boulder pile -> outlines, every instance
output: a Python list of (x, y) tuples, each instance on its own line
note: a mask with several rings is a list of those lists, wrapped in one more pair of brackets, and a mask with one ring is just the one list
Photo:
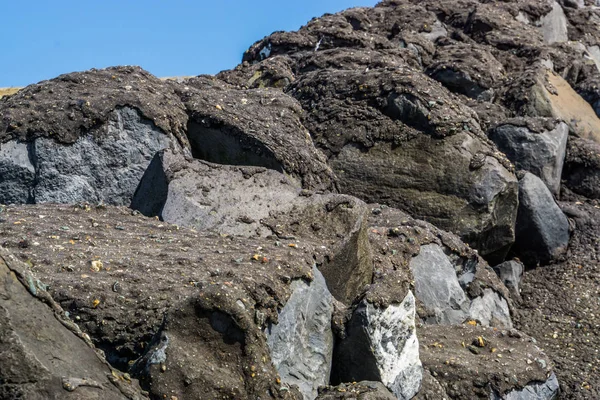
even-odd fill
[(160, 80), (138, 67), (115, 67), (71, 73), (30, 86), (0, 100), (0, 270), (5, 284), (0, 286), (0, 398), (157, 399), (519, 399), (600, 398), (600, 5), (595, 1), (384, 0), (373, 8), (356, 8), (315, 18), (296, 32), (276, 32), (251, 46), (235, 69), (178, 81)]

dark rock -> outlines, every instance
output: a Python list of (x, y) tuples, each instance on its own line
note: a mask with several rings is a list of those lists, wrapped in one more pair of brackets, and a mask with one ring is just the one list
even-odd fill
[(327, 164), (324, 155), (314, 147), (311, 136), (300, 121), (301, 107), (294, 99), (276, 89), (258, 89), (240, 90), (214, 78), (200, 77), (191, 79), (186, 82), (187, 86), (178, 90), (190, 114), (190, 120), (186, 130), (194, 157), (210, 162), (222, 164), (266, 167), (284, 173), (297, 180), (299, 186), (313, 190), (335, 190), (335, 176)]
[[(420, 78), (418, 72), (408, 68), (398, 68), (393, 75), (381, 70), (364, 73), (329, 70), (306, 74), (293, 85), (290, 91), (310, 112), (306, 114), (305, 124), (313, 134), (314, 141), (330, 155), (330, 164), (338, 176), (341, 191), (371, 202), (381, 202), (403, 209), (415, 217), (429, 221), (444, 229), (457, 232), (484, 255), (505, 252), (512, 241), (516, 204), (516, 180), (509, 170), (510, 164), (486, 139), (474, 118), (473, 112), (465, 107), (449, 107), (456, 102), (439, 84)], [(480, 153), (484, 155), (480, 169), (471, 169), (471, 159)]]
[(566, 159), (563, 174), (564, 184), (571, 190), (581, 195), (594, 199), (600, 198), (600, 144), (590, 140), (575, 138), (570, 138), (569, 140)]
[(0, 287), (0, 356), (0, 399), (44, 399), (48, 398), (73, 399), (131, 399), (146, 399), (135, 381), (127, 380), (122, 374), (111, 368), (101, 354), (94, 348), (86, 337), (44, 289), (44, 285), (28, 272), (28, 267), (5, 250), (0, 249), (0, 278), (3, 283)]
[(318, 387), (329, 383), (333, 350), (333, 335), (331, 325), (333, 306), (332, 302), (333, 298), (328, 289), (325, 280), (318, 269), (313, 267), (314, 280), (309, 284), (303, 281), (295, 281), (291, 286), (292, 293), (286, 304), (279, 314), (278, 323), (267, 328), (267, 341), (273, 363), (283, 382), (290, 385), (297, 385), (304, 398), (308, 400), (316, 399)]
[(419, 391), (422, 375), (422, 369), (418, 351), (419, 346), (415, 330), (415, 299), (410, 291), (402, 303), (389, 306), (385, 308), (378, 308), (366, 301), (360, 303), (346, 327), (346, 338), (338, 343), (335, 350), (334, 363), (332, 373), (332, 383), (352, 382), (364, 380), (381, 381), (399, 399), (409, 400)]
[(496, 400), (552, 400), (557, 399), (560, 393), (560, 388), (558, 380), (555, 374), (553, 372), (547, 380), (539, 382), (532, 382), (527, 385), (521, 390), (516, 389), (508, 393), (504, 396), (500, 396), (494, 393), (491, 399)]
[(514, 123), (508, 123), (500, 124), (491, 132), (490, 137), (498, 147), (515, 165), (518, 169), (522, 169), (532, 173), (544, 181), (553, 194), (557, 196), (560, 190), (560, 182), (566, 150), (568, 133), (568, 126), (562, 122), (558, 123), (551, 129), (536, 132), (518, 122)]
[(569, 222), (558, 206), (545, 184), (537, 177), (530, 173), (525, 173), (524, 177), (519, 182), (519, 209), (516, 228), (517, 238), (513, 249), (526, 264), (545, 264), (557, 258), (565, 252), (569, 241)]
[(330, 386), (326, 386), (319, 389), (319, 395), (316, 400), (338, 400), (349, 399), (362, 400), (397, 400), (397, 397), (392, 394), (381, 382), (369, 381), (363, 381), (355, 383), (343, 383), (334, 387)]
[(19, 203), (27, 203), (31, 195), (31, 189), (34, 184), (35, 176), (35, 169), (30, 158), (30, 145), (24, 142), (13, 141), (0, 144), (0, 203), (4, 204)]
[(520, 298), (519, 284), (523, 275), (524, 269), (523, 265), (520, 261), (512, 260), (497, 265), (493, 267), (494, 270), (505, 285), (511, 292), (511, 294), (516, 298)]

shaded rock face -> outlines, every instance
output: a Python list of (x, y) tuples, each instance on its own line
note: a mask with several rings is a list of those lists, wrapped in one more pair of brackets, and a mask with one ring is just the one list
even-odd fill
[(384, 309), (378, 309), (367, 301), (363, 301), (354, 312), (346, 328), (347, 337), (336, 346), (332, 380), (333, 383), (367, 380), (381, 381), (399, 399), (411, 399), (419, 390), (422, 377), (422, 369), (418, 351), (418, 341), (415, 331), (414, 319), (415, 315), (415, 299), (410, 291), (403, 302), (397, 305), (391, 305)]
[(320, 388), (319, 393), (318, 400), (340, 400), (345, 399), (368, 400), (394, 400), (398, 399), (380, 382), (372, 381), (363, 381), (355, 383), (341, 384), (334, 387), (329, 386)]
[(520, 298), (519, 284), (522, 278), (524, 271), (524, 267), (522, 263), (518, 261), (514, 260), (510, 260), (492, 267), (507, 288), (511, 291), (511, 295), (515, 298)]
[(110, 114), (104, 131), (101, 136), (90, 135), (82, 136), (73, 143), (68, 145), (61, 144), (50, 138), (39, 137), (30, 143), (11, 141), (1, 145), (2, 164), (12, 171), (2, 177), (2, 185), (8, 189), (0, 194), (0, 203), (41, 203), (45, 202), (66, 203), (86, 202), (125, 205), (129, 203), (140, 179), (155, 153), (170, 146), (170, 139), (150, 121), (142, 117), (137, 110), (130, 108), (120, 108)]
[(50, 398), (96, 400), (105, 399), (146, 399), (135, 382), (125, 381), (118, 372), (114, 371), (96, 351), (76, 325), (66, 317), (64, 311), (50, 297), (43, 284), (29, 274), (28, 268), (3, 248), (0, 252), (0, 278), (3, 283), (0, 287), (0, 356), (0, 398), (7, 399), (25, 398), (30, 399), (41, 399)]
[(267, 340), (273, 363), (283, 382), (292, 385), (297, 385), (305, 400), (316, 399), (318, 387), (329, 383), (331, 368), (333, 348), (333, 335), (331, 327), (331, 321), (333, 309), (332, 297), (327, 288), (325, 280), (317, 268), (313, 268), (314, 280), (309, 284), (298, 280), (292, 284), (292, 294), (279, 315), (278, 323), (267, 328)]
[(508, 124), (499, 126), (492, 131), (490, 137), (504, 154), (515, 164), (516, 168), (528, 171), (541, 178), (555, 196), (559, 195), (564, 160), (566, 153), (568, 130), (567, 124), (560, 122), (552, 129), (539, 132), (531, 131), (528, 127)]
[(533, 174), (526, 173), (520, 181), (520, 195), (519, 212), (517, 220), (517, 239), (515, 243), (514, 250), (524, 262), (531, 264), (542, 263), (547, 263), (559, 257), (565, 252), (569, 242), (569, 222), (556, 203), (550, 192), (542, 181)]
[(574, 192), (592, 199), (596, 199), (600, 198), (600, 144), (590, 140), (575, 138), (570, 138), (568, 145), (567, 155), (565, 163), (565, 169), (563, 173), (563, 178), (567, 187)]
[(419, 254), (410, 261), (410, 268), (415, 278), (415, 294), (425, 307), (433, 312), (432, 316), (425, 320), (429, 323), (449, 325), (454, 324), (460, 324), (468, 320), (475, 320), (486, 326), (490, 325), (506, 327), (512, 327), (508, 305), (505, 299), (492, 290), (485, 289), (482, 296), (471, 300), (466, 295), (461, 286), (461, 280), (465, 287), (474, 278), (467, 276), (474, 271), (468, 271), (457, 277), (456, 268), (450, 261), (440, 246), (433, 244), (421, 246)]

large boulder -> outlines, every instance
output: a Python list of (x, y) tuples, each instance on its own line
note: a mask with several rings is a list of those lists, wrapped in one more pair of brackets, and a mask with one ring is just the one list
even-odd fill
[(422, 377), (422, 369), (418, 350), (419, 346), (415, 328), (415, 298), (410, 291), (401, 304), (394, 304), (384, 308), (378, 308), (367, 301), (362, 301), (354, 311), (350, 320), (346, 326), (346, 337), (336, 345), (332, 380), (334, 384), (367, 380), (381, 381), (398, 399), (407, 400), (412, 398), (419, 390)]
[(68, 203), (85, 202), (124, 205), (129, 203), (140, 179), (153, 156), (159, 151), (168, 148), (178, 151), (188, 150), (187, 140), (184, 135), (187, 121), (187, 115), (179, 99), (168, 85), (137, 67), (117, 67), (69, 74), (25, 88), (0, 102), (0, 169), (11, 170), (0, 178), (2, 187), (7, 189), (0, 193), (0, 203), (32, 203), (49, 202)]
[(420, 76), (418, 72), (408, 67), (398, 67), (392, 75), (383, 70), (363, 72), (329, 70), (306, 74), (293, 84), (289, 93), (298, 98), (307, 111), (304, 120), (315, 141), (329, 156), (329, 163), (337, 174), (341, 191), (371, 202), (380, 202), (403, 209), (414, 217), (427, 220), (442, 228), (457, 233), (486, 256), (506, 252), (513, 240), (513, 229), (517, 199), (517, 182), (510, 169), (510, 164), (485, 137), (476, 121), (473, 111), (457, 103), (457, 99), (436, 82)]
[(335, 177), (323, 154), (314, 147), (311, 136), (300, 121), (302, 109), (294, 99), (278, 90), (266, 88), (240, 90), (215, 78), (199, 77), (186, 81), (184, 86), (177, 89), (190, 115), (187, 132), (193, 156), (206, 161), (222, 164), (266, 167), (287, 174), (297, 181), (297, 185), (310, 190), (335, 190)]
[(568, 132), (568, 126), (564, 122), (554, 123), (542, 120), (514, 120), (505, 122), (499, 125), (490, 133), (490, 137), (504, 154), (515, 164), (516, 168), (526, 170), (541, 178), (555, 196), (558, 196), (560, 189), (562, 170), (566, 152)]
[(526, 264), (545, 264), (556, 259), (566, 252), (569, 241), (569, 223), (567, 218), (558, 206), (552, 195), (542, 180), (530, 173), (525, 173), (519, 182), (520, 186), (519, 193), (519, 210), (516, 227), (517, 233), (517, 238), (513, 249)]
[(0, 287), (0, 358), (0, 398), (7, 399), (60, 399), (98, 400), (102, 399), (139, 400), (148, 398), (141, 392), (137, 383), (112, 368), (90, 342), (88, 337), (82, 333), (58, 304), (52, 300), (42, 283), (29, 273), (28, 266), (4, 249), (0, 249), (0, 278), (3, 283)]
[(373, 303), (385, 306), (391, 302), (400, 302), (408, 290), (413, 290), (417, 300), (417, 313), (421, 321), (431, 324), (459, 324), (466, 321), (503, 328), (512, 327), (510, 294), (494, 272), (475, 250), (466, 245), (455, 235), (442, 231), (423, 221), (414, 220), (401, 211), (387, 207), (374, 207), (370, 222), (369, 236), (375, 257), (374, 278), (365, 295), (367, 299)]

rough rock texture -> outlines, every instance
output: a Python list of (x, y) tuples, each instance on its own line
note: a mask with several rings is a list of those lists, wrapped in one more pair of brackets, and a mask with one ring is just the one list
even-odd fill
[(589, 198), (596, 199), (600, 198), (600, 144), (589, 140), (576, 138), (571, 138), (569, 141), (563, 176), (566, 186), (572, 191), (585, 196)]
[[(561, 177), (566, 151), (568, 132), (568, 127), (565, 123), (551, 124), (545, 125), (551, 125), (550, 129), (541, 129), (536, 132), (527, 121), (508, 122), (495, 128), (491, 133), (490, 137), (504, 154), (515, 164), (516, 168), (528, 171), (541, 178), (555, 196), (559, 194), (561, 181)], [(543, 126), (546, 121), (539, 121)], [(530, 121), (535, 123), (538, 121)]]
[(0, 249), (0, 278), (3, 283), (0, 287), (0, 365), (0, 398), (5, 399), (105, 399), (139, 399), (148, 398), (139, 389), (136, 382), (131, 380), (109, 366), (101, 353), (94, 349), (86, 335), (67, 317), (62, 309), (47, 293), (44, 285), (29, 273), (26, 265), (4, 249)]
[[(174, 340), (166, 350), (165, 372), (159, 363), (141, 371), (138, 375), (152, 396), (175, 395), (185, 393), (202, 398), (229, 396), (251, 398), (269, 393), (272, 398), (299, 398), (295, 392), (281, 391), (263, 331), (267, 324), (277, 322), (279, 312), (291, 294), (291, 283), (298, 279), (313, 280), (311, 269), (320, 248), (302, 240), (285, 240), (244, 238), (197, 232), (144, 217), (124, 208), (35, 205), (5, 208), (1, 215), (8, 220), (0, 228), (3, 246), (16, 250), (17, 255), (29, 263), (31, 271), (48, 284), (50, 293), (104, 352), (112, 364), (127, 371), (129, 361), (137, 359), (154, 346), (163, 333)], [(218, 322), (223, 320), (235, 322), (233, 331), (244, 338), (231, 343)], [(206, 368), (206, 360), (217, 360), (214, 365), (220, 368)], [(203, 340), (198, 341), (198, 331), (203, 332)]]
[(325, 280), (317, 268), (313, 267), (314, 280), (309, 284), (303, 281), (295, 281), (291, 286), (292, 293), (286, 304), (279, 314), (278, 323), (267, 328), (267, 342), (269, 346), (273, 363), (283, 382), (290, 385), (297, 385), (304, 398), (308, 400), (316, 399), (318, 387), (329, 383), (333, 350), (333, 335), (331, 324), (333, 309), (333, 298), (328, 289)]
[(334, 387), (328, 386), (320, 388), (319, 393), (318, 400), (340, 400), (345, 399), (368, 400), (394, 400), (398, 399), (380, 382), (370, 381), (363, 381), (355, 383), (341, 384)]
[[(426, 325), (417, 329), (420, 340), (420, 350), (423, 367), (430, 372), (450, 398), (455, 399), (475, 398), (490, 399), (544, 399), (551, 400), (557, 397), (558, 389), (550, 361), (544, 353), (534, 344), (536, 340), (515, 330), (501, 330), (466, 325), (452, 326), (438, 326)], [(552, 393), (539, 397), (530, 396), (518, 397), (517, 392), (529, 393), (537, 389), (540, 383), (545, 383), (546, 387), (554, 389)]]
[(551, 44), (559, 42), (564, 42), (568, 40), (568, 35), (567, 31), (568, 23), (567, 19), (562, 7), (558, 2), (554, 1), (552, 5), (552, 10), (547, 14), (541, 18), (541, 29), (546, 43)]
[(301, 107), (294, 99), (278, 90), (270, 89), (261, 89), (239, 90), (213, 78), (201, 77), (188, 80), (185, 87), (177, 91), (180, 95), (190, 115), (187, 132), (194, 157), (219, 164), (261, 166), (287, 173), (298, 181), (298, 185), (308, 189), (335, 189), (335, 177), (323, 154), (314, 147), (309, 133), (300, 122)]
[(332, 380), (334, 384), (364, 380), (373, 380), (382, 382), (398, 399), (407, 400), (412, 398), (419, 390), (422, 377), (422, 369), (418, 351), (419, 345), (415, 330), (415, 298), (410, 291), (402, 303), (379, 309), (367, 301), (363, 301), (354, 312), (346, 328), (346, 338), (336, 345)]
[[(419, 254), (411, 260), (410, 267), (414, 277), (416, 295), (426, 308), (433, 311), (433, 315), (426, 322), (438, 324), (460, 324), (469, 319), (476, 320), (485, 325), (489, 325), (493, 320), (493, 325), (508, 327), (512, 326), (507, 302), (490, 289), (484, 289), (483, 296), (471, 301), (464, 292), (456, 272), (456, 268), (450, 261), (440, 246), (432, 244), (421, 247)], [(463, 280), (465, 288), (470, 281)]]
[(569, 241), (569, 223), (567, 218), (558, 206), (545, 184), (533, 174), (525, 173), (520, 182), (519, 210), (516, 227), (517, 233), (517, 239), (513, 249), (525, 263), (534, 265), (540, 263), (545, 264), (557, 258), (566, 252)]
[(329, 70), (306, 74), (292, 85), (290, 92), (310, 111), (305, 118), (305, 123), (317, 144), (325, 149), (330, 158), (330, 164), (338, 176), (341, 191), (372, 202), (382, 202), (404, 209), (416, 217), (427, 220), (445, 229), (457, 232), (485, 255), (500, 252), (513, 241), (513, 227), (516, 204), (516, 181), (503, 157), (485, 138), (469, 109), (461, 107), (450, 107), (457, 102), (438, 83), (419, 77), (418, 72), (407, 67), (399, 67), (393, 75), (381, 70), (362, 72)]

